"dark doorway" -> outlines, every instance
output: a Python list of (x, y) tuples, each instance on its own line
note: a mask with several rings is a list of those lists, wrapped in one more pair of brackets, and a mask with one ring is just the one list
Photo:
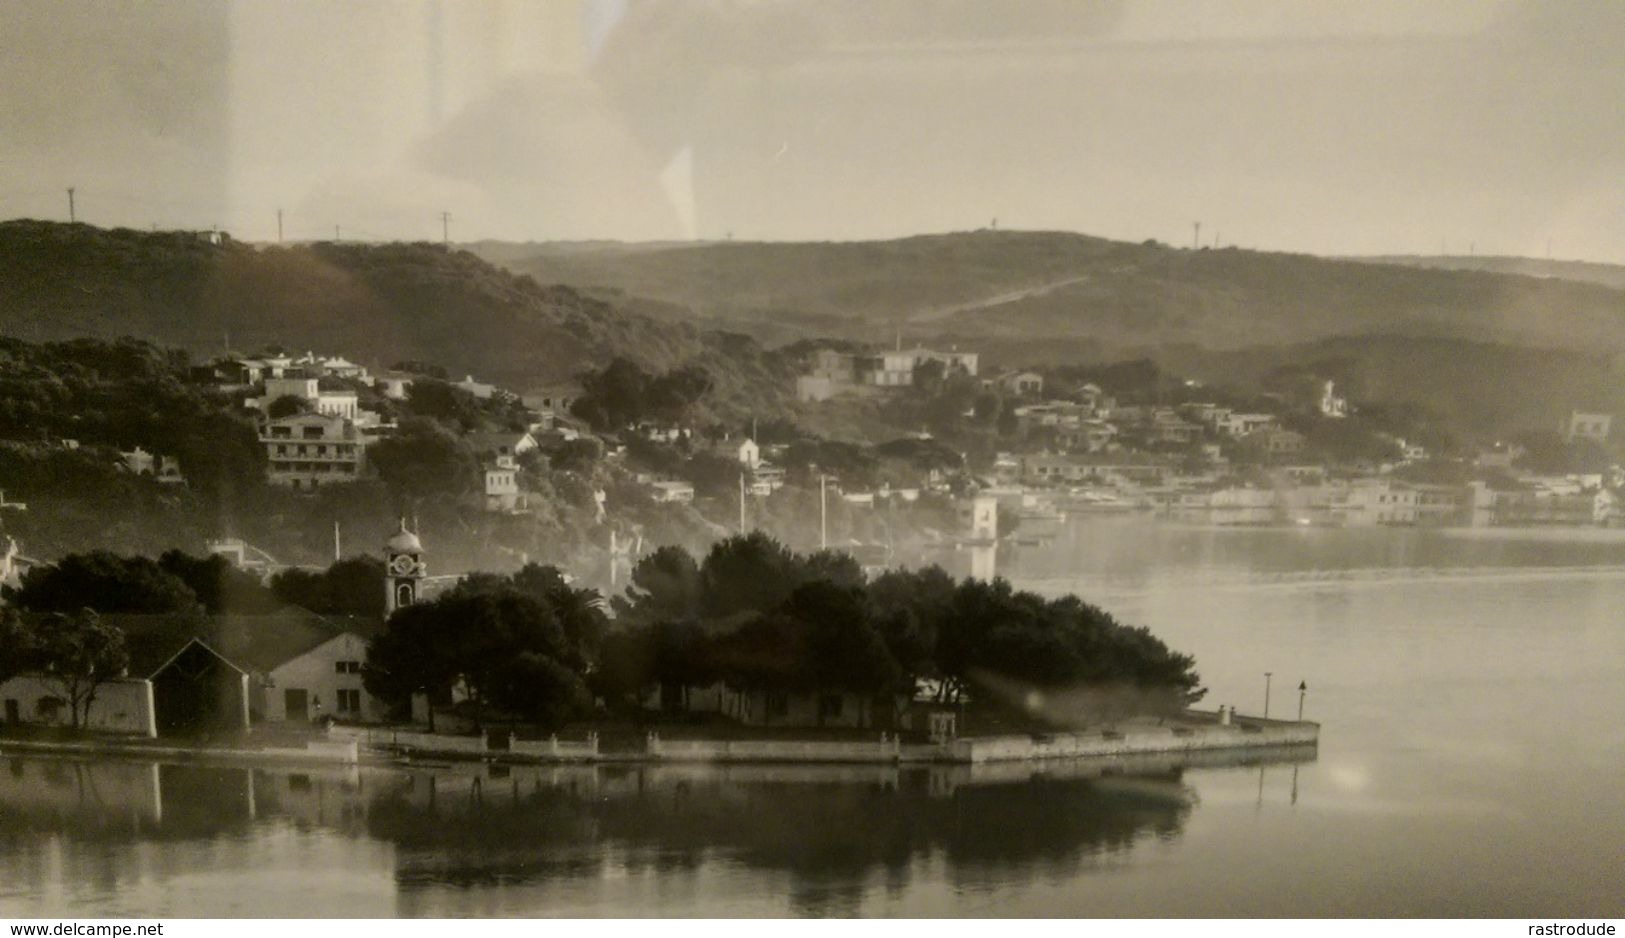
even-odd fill
[(288, 689), (284, 691), (285, 709), (285, 720), (291, 722), (309, 722), (308, 693), (306, 689)]
[(19, 701), (15, 699), (5, 699), (5, 719), (7, 723), (21, 723)]
[(160, 735), (185, 735), (225, 729), (246, 729), (244, 692), (241, 671), (199, 641), (188, 645), (157, 673), (152, 678), (157, 727)]

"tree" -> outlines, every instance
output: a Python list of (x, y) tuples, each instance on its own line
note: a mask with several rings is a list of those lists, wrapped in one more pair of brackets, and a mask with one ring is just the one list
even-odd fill
[(260, 614), (273, 612), (282, 606), (275, 593), (264, 585), (259, 576), (236, 567), (222, 555), (214, 554), (201, 558), (192, 556), (179, 550), (170, 550), (159, 556), (158, 567), (186, 584), (209, 614)]
[(699, 565), (684, 548), (668, 545), (659, 548), (638, 560), (633, 567), (625, 594), (611, 600), (618, 621), (630, 625), (648, 625), (657, 622), (696, 618), (701, 613), (703, 588)]
[(431, 601), (403, 607), (390, 617), (385, 630), (369, 647), (364, 683), (372, 694), (398, 705), (423, 692), (433, 701), (445, 701), (460, 687), (476, 717), (503, 712), (553, 726), (585, 708), (588, 701), (583, 676), (590, 666), (582, 634), (593, 630), (569, 604), (569, 597), (555, 593), (544, 599), (486, 580), (467, 589), (456, 589)]
[(602, 456), (603, 446), (599, 440), (590, 437), (563, 442), (550, 450), (547, 454), (553, 468), (560, 472), (583, 474), (589, 474)]
[(402, 420), (396, 433), (379, 441), (368, 449), (368, 460), (376, 469), (380, 478), (394, 491), (407, 498), (420, 499), (437, 495), (460, 495), (472, 489), (477, 477), (477, 461), (466, 443), (436, 422), (421, 417)]
[(580, 378), (583, 392), (572, 407), (572, 413), (600, 430), (616, 430), (635, 424), (645, 411), (651, 376), (640, 366), (629, 359), (617, 357), (601, 370), (585, 372)]
[(745, 535), (736, 535), (717, 542), (706, 556), (701, 568), (703, 598), (706, 614), (721, 617), (743, 612), (763, 612), (776, 609), (803, 580), (800, 559), (781, 544), (761, 532)]
[(697, 365), (686, 365), (670, 370), (649, 382), (647, 388), (648, 399), (645, 408), (647, 414), (656, 419), (672, 424), (684, 422), (695, 404), (711, 390), (713, 382), (709, 372)]
[(52, 565), (34, 568), (24, 575), (18, 587), (5, 587), (4, 596), (19, 607), (34, 612), (76, 612), (85, 608), (100, 613), (154, 614), (195, 611), (199, 605), (197, 596), (184, 582), (147, 557), (124, 557), (105, 551), (69, 555)]
[(19, 610), (11, 606), (0, 606), (0, 685), (20, 673), (34, 669), (37, 649), (37, 638), (30, 622)]
[(376, 619), (383, 617), (385, 606), (384, 585), (385, 573), (382, 559), (369, 555), (345, 558), (318, 572), (291, 567), (277, 574), (271, 581), (271, 590), (282, 602), (324, 615), (352, 615)]
[(122, 631), (101, 621), (93, 610), (85, 609), (72, 613), (53, 612), (47, 615), (36, 625), (37, 663), (47, 683), (59, 690), (70, 709), (70, 724), (76, 731), (86, 726), (98, 690), (104, 683), (123, 674), (129, 662)]
[(305, 400), (295, 395), (283, 395), (272, 401), (266, 408), (266, 413), (269, 418), (275, 420), (302, 413), (307, 409)]
[(861, 586), (841, 585), (828, 580), (815, 580), (797, 588), (786, 601), (781, 611), (799, 630), (805, 650), (806, 682), (821, 689), (841, 689), (871, 694), (897, 689), (903, 672), (874, 625)]
[(422, 418), (427, 418), (447, 426), (455, 427), (465, 432), (477, 429), (482, 424), (480, 401), (468, 391), (432, 377), (416, 377), (408, 388), (405, 405), (412, 415)]

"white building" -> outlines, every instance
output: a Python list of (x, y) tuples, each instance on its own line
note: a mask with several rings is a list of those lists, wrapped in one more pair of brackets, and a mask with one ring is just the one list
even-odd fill
[(1575, 411), (1570, 414), (1565, 429), (1565, 439), (1571, 443), (1578, 439), (1585, 439), (1600, 443), (1606, 443), (1610, 436), (1612, 415), (1601, 413), (1590, 413)]
[(285, 397), (290, 397), (301, 401), (304, 406), (318, 413), (353, 420), (357, 418), (359, 408), (358, 397), (355, 391), (350, 389), (322, 389), (318, 378), (298, 375), (269, 378), (265, 381), (265, 391), (258, 400), (257, 407), (263, 412), (268, 412), (272, 403)]
[(664, 480), (649, 483), (654, 499), (659, 502), (674, 503), (692, 503), (695, 493), (692, 485), (688, 482), (672, 480)]
[(1255, 413), (1226, 413), (1216, 418), (1215, 426), (1220, 433), (1234, 437), (1242, 437), (1259, 431), (1273, 428), (1276, 424), (1277, 419), (1273, 414)]
[(494, 385), (476, 381), (469, 375), (460, 381), (455, 382), (454, 386), (459, 388), (482, 400), (488, 399), (495, 393), (496, 389)]
[(528, 509), (528, 499), (520, 487), (518, 466), (510, 457), (502, 457), (495, 464), (487, 465), (484, 470), (484, 503), (486, 511), (501, 512), (518, 512)]
[(260, 429), (260, 442), (266, 448), (269, 480), (272, 484), (285, 485), (298, 490), (313, 490), (322, 485), (354, 481), (360, 477), (364, 469), (365, 440), (349, 419), (317, 413), (303, 413), (265, 422)]

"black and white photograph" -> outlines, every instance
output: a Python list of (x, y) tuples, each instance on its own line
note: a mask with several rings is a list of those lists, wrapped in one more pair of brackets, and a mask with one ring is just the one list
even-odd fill
[(755, 919), (1061, 920), (1066, 933), (1171, 935), (1212, 925), (1269, 936), (1384, 919), (1397, 934), (1615, 935), (1625, 909), (1625, 3), (1619, 0), (0, 0), (0, 919), (10, 935), (186, 938), (279, 922), (473, 919), (512, 935), (530, 919), (721, 920), (666, 927), (715, 936)]

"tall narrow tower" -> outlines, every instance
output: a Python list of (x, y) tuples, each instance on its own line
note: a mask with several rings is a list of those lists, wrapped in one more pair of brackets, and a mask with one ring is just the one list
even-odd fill
[(426, 566), (423, 560), (423, 549), (418, 537), (407, 529), (405, 519), (401, 519), (399, 531), (388, 539), (385, 546), (385, 557), (386, 617), (401, 607), (410, 605), (419, 599), (421, 582), (426, 574)]

